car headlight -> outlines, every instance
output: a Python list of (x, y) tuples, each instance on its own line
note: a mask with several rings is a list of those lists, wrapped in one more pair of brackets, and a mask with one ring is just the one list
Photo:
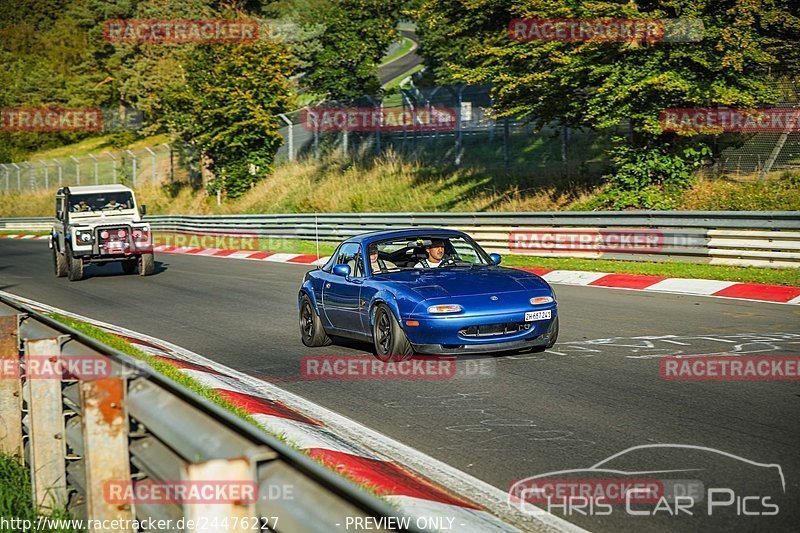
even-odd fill
[(76, 239), (78, 244), (87, 244), (93, 242), (93, 234), (91, 230), (76, 230)]
[(544, 296), (542, 297), (534, 297), (529, 300), (532, 305), (541, 305), (550, 303), (554, 302), (554, 298), (549, 296)]
[(436, 305), (428, 307), (428, 313), (433, 314), (440, 314), (461, 312), (463, 309), (460, 305), (456, 304), (446, 304), (442, 305)]

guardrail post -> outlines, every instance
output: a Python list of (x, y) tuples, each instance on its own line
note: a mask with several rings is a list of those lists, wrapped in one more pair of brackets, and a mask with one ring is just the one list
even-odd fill
[[(121, 377), (107, 377), (99, 379), (83, 380), (79, 382), (85, 472), (86, 476), (86, 508), (87, 516), (91, 521), (116, 520), (130, 522), (133, 518), (133, 512), (130, 505), (122, 505), (107, 502), (104, 496), (104, 488), (108, 482), (129, 482), (131, 478), (129, 460), (128, 437), (128, 420), (126, 396), (126, 379)], [(89, 531), (101, 532), (102, 528), (93, 528)], [(133, 531), (130, 529), (120, 529), (117, 531)]]
[(64, 507), (67, 502), (65, 452), (65, 428), (63, 416), (63, 403), (61, 387), (61, 380), (50, 376), (38, 378), (31, 374), (46, 361), (55, 363), (60, 356), (60, 344), (57, 338), (24, 340), (24, 348), (27, 376), (30, 449), (30, 467), (34, 500), (36, 505), (41, 506)]
[(228, 482), (246, 484), (251, 484), (253, 491), (253, 501), (222, 503), (184, 504), (184, 515), (188, 521), (192, 520), (197, 526), (194, 530), (187, 527), (186, 531), (206, 531), (200, 527), (202, 523), (212, 523), (226, 521), (232, 528), (227, 531), (237, 531), (243, 533), (253, 528), (252, 519), (256, 517), (255, 504), (258, 499), (258, 485), (256, 478), (255, 467), (249, 458), (237, 458), (235, 459), (216, 459), (200, 463), (186, 464), (182, 471), (183, 479), (190, 483), (194, 482), (203, 483), (213, 482), (224, 483)]
[(16, 457), (21, 461), (24, 455), (22, 435), (22, 407), (21, 386), (19, 374), (19, 365), (20, 361), (17, 331), (18, 315), (12, 315), (0, 316), (0, 453)]

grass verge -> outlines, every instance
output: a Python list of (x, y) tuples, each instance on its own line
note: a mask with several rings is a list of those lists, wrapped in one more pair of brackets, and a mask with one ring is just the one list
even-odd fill
[(241, 408), (228, 401), (211, 388), (186, 375), (174, 366), (155, 357), (139, 350), (125, 340), (118, 336), (107, 332), (91, 324), (55, 313), (51, 313), (50, 317), (121, 352), (145, 363), (159, 373), (208, 400), (231, 412), (243, 420), (263, 430), (263, 429), (251, 415)]
[[(37, 524), (41, 515), (37, 512), (33, 501), (29, 469), (24, 466), (15, 458), (0, 454), (0, 516), (7, 521), (18, 519), (16, 523), (20, 527), (2, 528), (0, 531), (23, 531), (32, 530), (33, 525)], [(69, 521), (70, 517), (65, 509), (53, 509), (46, 513), (50, 521), (46, 525), (44, 530), (62, 533), (78, 532), (83, 530), (72, 527), (62, 527), (69, 524), (57, 524), (52, 521), (59, 520)], [(30, 523), (31, 527), (21, 527)]]
[(51, 232), (47, 230), (30, 230), (19, 229), (15, 230), (0, 230), (0, 235), (47, 235)]
[(681, 278), (707, 279), (792, 286), (800, 286), (800, 269), (780, 269), (726, 266), (686, 263), (621, 261), (614, 260), (565, 258), (552, 258), (510, 255), (503, 257), (503, 265), (507, 266), (569, 270), (578, 270), (600, 272), (637, 274)]
[[(50, 317), (121, 352), (142, 361), (159, 373), (225, 409), (231, 412), (239, 418), (263, 431), (268, 431), (262, 426), (247, 412), (224, 398), (211, 388), (184, 374), (177, 368), (137, 349), (125, 340), (88, 323), (55, 313), (49, 313)], [(342, 470), (335, 465), (316, 457), (311, 458), (317, 462), (335, 471), (369, 493), (382, 499), (382, 492), (376, 487), (357, 478)], [(301, 449), (294, 443), (286, 439), (285, 435), (268, 432), (291, 447), (308, 455), (306, 451)], [(0, 500), (0, 516), (10, 516), (2, 513), (4, 503)], [(392, 502), (385, 500), (391, 506), (396, 507)], [(4, 495), (0, 487), (0, 498)], [(0, 470), (0, 480), (4, 479)]]
[[(569, 258), (555, 258), (513, 255), (505, 255), (503, 259), (503, 266), (585, 271), (635, 274), (682, 278), (707, 279), (792, 286), (800, 286), (800, 269), (791, 269), (744, 267), (672, 262), (649, 262)], [(155, 233), (155, 243), (173, 246), (184, 246), (196, 248), (213, 248), (305, 254), (316, 254), (316, 246), (314, 242), (276, 238), (249, 238), (240, 236), (235, 238), (195, 235)], [(320, 243), (319, 252), (320, 256), (330, 256), (335, 250), (335, 245), (327, 243)]]

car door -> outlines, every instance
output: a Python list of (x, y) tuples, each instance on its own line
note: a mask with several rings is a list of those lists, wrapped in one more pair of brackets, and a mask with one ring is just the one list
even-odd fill
[(338, 276), (331, 273), (326, 275), (323, 281), (322, 290), (323, 309), (327, 319), (331, 326), (337, 329), (359, 333), (363, 333), (361, 316), (360, 293), (364, 278), (364, 271), (363, 258), (359, 243), (345, 243), (340, 248), (334, 265), (345, 264), (351, 266), (351, 275), (347, 277)]

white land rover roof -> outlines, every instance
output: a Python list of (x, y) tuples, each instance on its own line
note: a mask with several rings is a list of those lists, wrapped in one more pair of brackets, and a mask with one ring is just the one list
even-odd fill
[(87, 186), (74, 186), (64, 187), (64, 189), (69, 189), (70, 194), (88, 194), (114, 192), (134, 192), (129, 188), (120, 184), (111, 184), (107, 185)]

